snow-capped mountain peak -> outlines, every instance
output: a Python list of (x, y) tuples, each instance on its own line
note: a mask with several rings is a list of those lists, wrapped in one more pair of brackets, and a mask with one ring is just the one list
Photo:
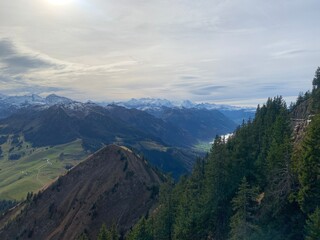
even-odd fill
[(137, 99), (133, 98), (128, 101), (115, 103), (116, 105), (121, 106), (128, 108), (134, 108), (138, 109), (143, 110), (151, 108), (168, 107), (175, 107), (173, 103), (170, 101), (166, 99), (161, 99), (145, 98)]
[(48, 95), (45, 99), (46, 104), (50, 105), (61, 104), (69, 104), (74, 102), (74, 101), (68, 98), (59, 96), (55, 94), (52, 94)]
[[(190, 109), (191, 108), (203, 109), (214, 110), (212, 109), (221, 110), (238, 110), (242, 109), (251, 110), (250, 108), (244, 108), (235, 106), (218, 104), (210, 103), (195, 103), (189, 100), (186, 100), (174, 102), (166, 99), (161, 99), (145, 98), (137, 99), (133, 98), (128, 101), (124, 102), (118, 102), (112, 103), (119, 106), (122, 106), (128, 108), (133, 108), (141, 110), (146, 110), (164, 108), (162, 107), (175, 108), (186, 108)], [(104, 104), (100, 104), (102, 105), (106, 105), (105, 102)], [(256, 110), (252, 108), (252, 111)]]
[(14, 96), (5, 96), (2, 100), (9, 104), (16, 106), (23, 106), (31, 104), (32, 105), (40, 105), (45, 104), (45, 102), (43, 98), (35, 94), (30, 94), (32, 95)]

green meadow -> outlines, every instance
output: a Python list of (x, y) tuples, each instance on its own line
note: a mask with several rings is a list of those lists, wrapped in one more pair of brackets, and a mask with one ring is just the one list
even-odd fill
[[(28, 192), (36, 192), (51, 182), (57, 177), (65, 173), (69, 169), (76, 165), (87, 157), (89, 155), (82, 149), (82, 141), (78, 140), (65, 144), (52, 147), (33, 148), (30, 144), (24, 141), (23, 137), (19, 136), (18, 143), (13, 143), (13, 136), (9, 136), (8, 141), (1, 145), (2, 155), (0, 158), (0, 200), (3, 199), (20, 200), (25, 198)], [(13, 156), (20, 156), (15, 160), (10, 160)]]

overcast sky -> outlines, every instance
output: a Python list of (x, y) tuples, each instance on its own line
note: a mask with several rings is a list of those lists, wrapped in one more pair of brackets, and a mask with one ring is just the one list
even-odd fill
[(24, 94), (35, 93), (43, 96), (54, 93), (79, 100), (114, 101), (132, 98), (149, 97), (165, 98), (173, 100), (189, 99), (193, 101), (223, 103), (238, 105), (254, 105), (265, 102), (268, 96), (283, 95), (288, 101), (294, 100), (299, 92), (310, 89), (315, 70), (320, 64), (320, 0), (115, 0), (0, 0), (0, 92), (6, 94)]

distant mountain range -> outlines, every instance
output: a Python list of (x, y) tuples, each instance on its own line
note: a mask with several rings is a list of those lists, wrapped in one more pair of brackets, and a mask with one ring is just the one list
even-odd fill
[(1, 103), (5, 103), (10, 104), (14, 106), (21, 107), (28, 105), (50, 105), (50, 106), (58, 104), (67, 104), (75, 101), (73, 101), (73, 100), (53, 94), (46, 96), (48, 97), (42, 98), (42, 97), (35, 94), (31, 94), (33, 95), (13, 96), (0, 95), (0, 99)]
[(40, 106), (47, 107), (52, 106), (58, 104), (71, 104), (69, 103), (75, 102), (73, 100), (53, 94), (49, 95), (45, 98), (43, 98), (39, 96), (34, 94), (30, 95), (16, 96), (8, 96), (1, 94), (0, 97), (0, 118), (5, 118), (18, 111), (19, 109), (32, 106)]
[(105, 105), (114, 104), (128, 108), (133, 108), (137, 109), (142, 110), (152, 109), (165, 107), (170, 108), (191, 108), (204, 109), (213, 110), (211, 109), (220, 110), (236, 110), (245, 109), (248, 111), (255, 111), (255, 108), (245, 107), (241, 107), (223, 104), (205, 103), (196, 103), (189, 101), (191, 100), (175, 101), (171, 101), (166, 99), (152, 98), (143, 98), (137, 99), (133, 98), (129, 100), (121, 102), (103, 102), (98, 104), (103, 105)]
[(222, 135), (233, 131), (237, 125), (231, 120), (217, 110), (195, 109), (164, 109), (160, 118), (145, 111), (134, 109), (130, 109), (115, 105), (110, 105), (103, 107), (93, 103), (88, 103), (70, 102), (70, 103), (51, 105), (53, 106), (35, 105), (21, 108), (6, 118), (0, 120), (0, 135), (10, 135), (23, 136), (25, 141), (31, 143), (33, 147), (55, 146), (72, 142), (80, 138), (83, 143), (83, 148), (87, 151), (93, 152), (99, 149), (105, 144), (115, 143), (132, 147), (142, 152), (155, 165), (166, 171), (174, 172), (177, 176), (190, 170), (195, 156), (190, 150), (200, 141), (210, 142), (217, 135)]
[(9, 140), (4, 141), (0, 146), (6, 159), (18, 159), (28, 155), (30, 151), (20, 146), (15, 146), (8, 136), (13, 136), (13, 140), (19, 138), (23, 146), (31, 144), (33, 148), (39, 148), (57, 146), (63, 144), (68, 144), (78, 140), (82, 142), (83, 150), (89, 153), (97, 150), (107, 144), (119, 144), (129, 146), (142, 153), (153, 164), (166, 172), (172, 172), (175, 177), (190, 171), (196, 156), (202, 155), (216, 135), (224, 135), (233, 132), (241, 122), (255, 116), (251, 108), (240, 109), (232, 106), (209, 104), (195, 104), (189, 101), (184, 101), (180, 105), (164, 99), (133, 99), (127, 102), (108, 104), (101, 104), (91, 102), (83, 103), (52, 94), (44, 98), (37, 95), (17, 96), (0, 96), (0, 135)]
[[(243, 120), (246, 120), (254, 118), (255, 108), (244, 107), (240, 107), (228, 105), (209, 103), (194, 103), (188, 100), (180, 101), (171, 101), (166, 99), (146, 98), (134, 99), (122, 102), (98, 102), (95, 104), (105, 107), (109, 105), (116, 105), (131, 109), (136, 109), (146, 111), (151, 114), (157, 116), (166, 108), (177, 109), (197, 109), (218, 110), (224, 114), (233, 121), (238, 124), (241, 124)], [(75, 101), (68, 98), (52, 94), (44, 98), (35, 94), (19, 96), (7, 96), (0, 93), (0, 118), (4, 118), (9, 116), (13, 113), (22, 108), (33, 106), (49, 107), (54, 105), (73, 104), (79, 105), (80, 102)]]

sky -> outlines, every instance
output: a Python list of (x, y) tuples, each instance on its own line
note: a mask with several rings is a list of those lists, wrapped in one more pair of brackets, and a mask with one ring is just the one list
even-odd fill
[(281, 95), (289, 102), (294, 101), (299, 93), (310, 89), (316, 68), (320, 65), (320, 0), (147, 0), (0, 0), (0, 93), (11, 95), (36, 94), (43, 96), (53, 93), (82, 101), (120, 101), (132, 98), (148, 97), (175, 100), (187, 99), (197, 102), (222, 103), (243, 106), (255, 106), (264, 102), (269, 97)]

